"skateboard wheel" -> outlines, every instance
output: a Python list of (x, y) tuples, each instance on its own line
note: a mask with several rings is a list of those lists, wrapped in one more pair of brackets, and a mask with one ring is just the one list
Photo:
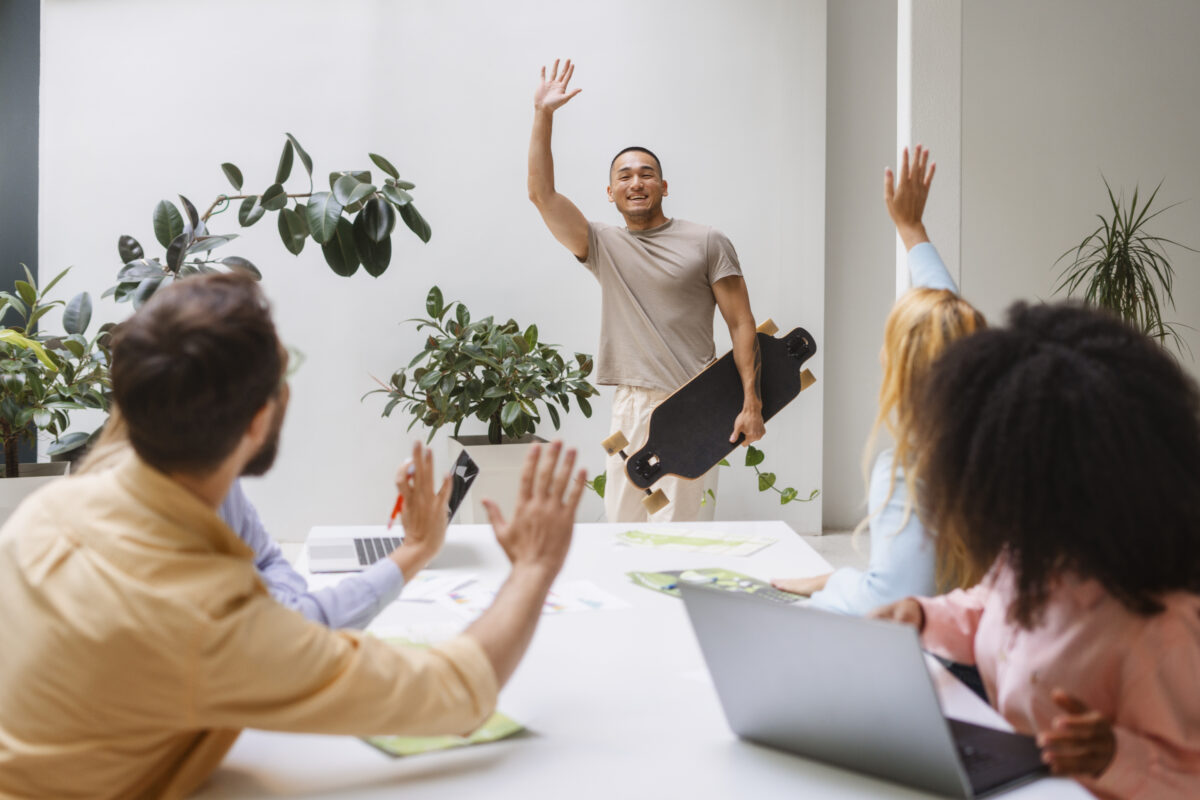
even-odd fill
[(610, 456), (616, 454), (629, 445), (628, 441), (622, 432), (618, 431), (607, 438), (601, 443), (604, 450)]
[(761, 323), (757, 328), (756, 331), (773, 337), (778, 331), (778, 326), (774, 323), (772, 319), (768, 318)]
[(804, 369), (801, 374), (800, 378), (801, 382), (801, 391), (802, 391), (808, 388), (816, 382), (816, 379), (809, 369)]
[(642, 503), (648, 514), (654, 514), (669, 505), (669, 501), (663, 490), (655, 490), (654, 492), (643, 499)]

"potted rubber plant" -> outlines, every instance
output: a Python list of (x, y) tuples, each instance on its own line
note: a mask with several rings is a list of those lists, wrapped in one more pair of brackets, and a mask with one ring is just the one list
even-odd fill
[(1117, 196), (1104, 178), (1109, 203), (1109, 214), (1096, 214), (1101, 223), (1076, 246), (1067, 250), (1054, 264), (1071, 259), (1061, 272), (1056, 292), (1065, 290), (1069, 297), (1079, 293), (1088, 304), (1107, 309), (1164, 346), (1170, 342), (1178, 350), (1184, 343), (1173, 324), (1162, 319), (1164, 306), (1174, 310), (1174, 270), (1166, 250), (1169, 245), (1193, 252), (1192, 248), (1148, 231), (1147, 224), (1178, 203), (1151, 211), (1162, 181), (1148, 197), (1140, 204), (1137, 186), (1127, 202), (1122, 194)]
[[(471, 503), (463, 507), (462, 521), (486, 521), (477, 500), (487, 495), (504, 504), (515, 492), (516, 480), (528, 446), (539, 439), (535, 432), (546, 416), (557, 430), (563, 414), (570, 411), (572, 401), (587, 418), (592, 414), (589, 398), (599, 393), (587, 379), (593, 369), (593, 357), (582, 352), (565, 359), (556, 346), (542, 340), (536, 324), (523, 327), (511, 319), (500, 323), (491, 316), (475, 319), (461, 301), (446, 302), (439, 287), (433, 286), (425, 299), (428, 317), (405, 320), (427, 334), (422, 349), (386, 383), (364, 395), (383, 394), (387, 400), (381, 415), (388, 418), (399, 407), (411, 417), (408, 430), (419, 424), (428, 429), (428, 441), (444, 426), (452, 426), (450, 445), (452, 460), (465, 448), (481, 468)], [(461, 434), (462, 425), (472, 419), (487, 425), (487, 434)]]
[[(25, 267), (26, 280), (16, 280), (13, 292), (0, 291), (0, 320), (8, 325), (0, 331), (0, 434), (5, 454), (3, 478), (0, 482), (0, 519), (5, 518), (24, 496), (49, 479), (67, 472), (68, 462), (20, 465), (18, 455), (21, 440), (33, 440), (39, 431), (49, 434), (56, 440), (50, 449), (51, 455), (64, 456), (80, 451), (90, 435), (79, 431), (63, 435), (70, 423), (70, 411), (80, 409), (107, 410), (110, 385), (108, 372), (107, 325), (93, 337), (86, 336), (92, 313), (91, 295), (82, 292), (67, 302), (47, 299), (47, 295), (69, 270), (63, 270), (40, 289), (30, 271)], [(55, 307), (62, 307), (63, 335), (50, 335), (37, 328), (39, 321)]]
[[(166, 251), (162, 257), (148, 258), (142, 245), (132, 235), (119, 236), (118, 249), (122, 264), (116, 284), (103, 293), (119, 302), (132, 301), (137, 308), (159, 288), (181, 278), (213, 271), (242, 270), (259, 279), (261, 275), (254, 264), (240, 256), (213, 257), (212, 252), (239, 237), (236, 233), (214, 233), (208, 229), (213, 217), (237, 207), (237, 222), (243, 227), (253, 226), (269, 212), (278, 214), (276, 228), (285, 248), (294, 255), (301, 253), (310, 237), (321, 249), (326, 263), (338, 275), (349, 278), (360, 268), (375, 278), (384, 273), (392, 259), (391, 237), (398, 218), (424, 243), (431, 239), (431, 228), (413, 204), (413, 183), (402, 179), (396, 167), (383, 156), (369, 152), (370, 161), (383, 173), (379, 182), (365, 169), (329, 173), (329, 191), (315, 191), (312, 159), (290, 132), (285, 140), (273, 181), (259, 193), (245, 190), (242, 169), (227, 161), (220, 168), (234, 190), (233, 194), (219, 194), (202, 214), (184, 195), (179, 196), (180, 206), (164, 199), (155, 206), (152, 219), (155, 238)], [(297, 159), (305, 171), (307, 187), (285, 188)]]

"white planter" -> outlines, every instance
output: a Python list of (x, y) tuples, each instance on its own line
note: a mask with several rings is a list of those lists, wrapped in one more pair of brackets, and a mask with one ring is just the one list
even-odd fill
[(454, 519), (455, 523), (480, 524), (489, 522), (486, 510), (482, 504), (482, 499), (487, 498), (497, 503), (505, 517), (510, 519), (518, 495), (520, 474), (530, 447), (535, 443), (545, 443), (544, 439), (536, 435), (527, 435), (517, 440), (500, 444), (490, 444), (486, 435), (468, 435), (449, 438), (449, 464), (453, 464), (464, 449), (479, 467), (479, 473), (466, 498)]
[(2, 525), (24, 499), (42, 486), (67, 474), (70, 462), (58, 462), (19, 464), (19, 478), (0, 478), (0, 525)]

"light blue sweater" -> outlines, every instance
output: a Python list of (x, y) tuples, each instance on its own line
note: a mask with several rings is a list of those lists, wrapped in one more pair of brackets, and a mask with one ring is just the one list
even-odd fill
[[(837, 570), (830, 577), (823, 590), (814, 594), (808, 602), (809, 606), (841, 613), (858, 615), (911, 595), (928, 596), (936, 594), (934, 543), (913, 509), (905, 521), (905, 507), (908, 494), (902, 470), (897, 471), (895, 487), (889, 499), (888, 494), (893, 452), (888, 450), (878, 456), (873, 466), (868, 485), (868, 511), (874, 515), (870, 520), (870, 559), (866, 571), (848, 567)], [(948, 289), (957, 293), (957, 288), (932, 243), (917, 244), (908, 254), (908, 263), (914, 287)]]

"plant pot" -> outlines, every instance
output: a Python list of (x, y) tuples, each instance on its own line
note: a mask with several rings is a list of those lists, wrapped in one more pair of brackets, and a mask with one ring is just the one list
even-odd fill
[(19, 467), (20, 478), (0, 478), (0, 525), (2, 525), (25, 498), (43, 486), (66, 475), (70, 466), (70, 462), (55, 462), (51, 463), (22, 463)]
[(481, 524), (489, 522), (486, 510), (482, 504), (482, 499), (489, 498), (497, 504), (506, 518), (511, 518), (518, 494), (521, 471), (530, 447), (535, 443), (545, 443), (545, 439), (533, 434), (498, 444), (489, 443), (487, 435), (468, 435), (449, 438), (449, 463), (453, 464), (461, 451), (466, 450), (479, 468), (479, 473), (453, 522), (467, 524)]

